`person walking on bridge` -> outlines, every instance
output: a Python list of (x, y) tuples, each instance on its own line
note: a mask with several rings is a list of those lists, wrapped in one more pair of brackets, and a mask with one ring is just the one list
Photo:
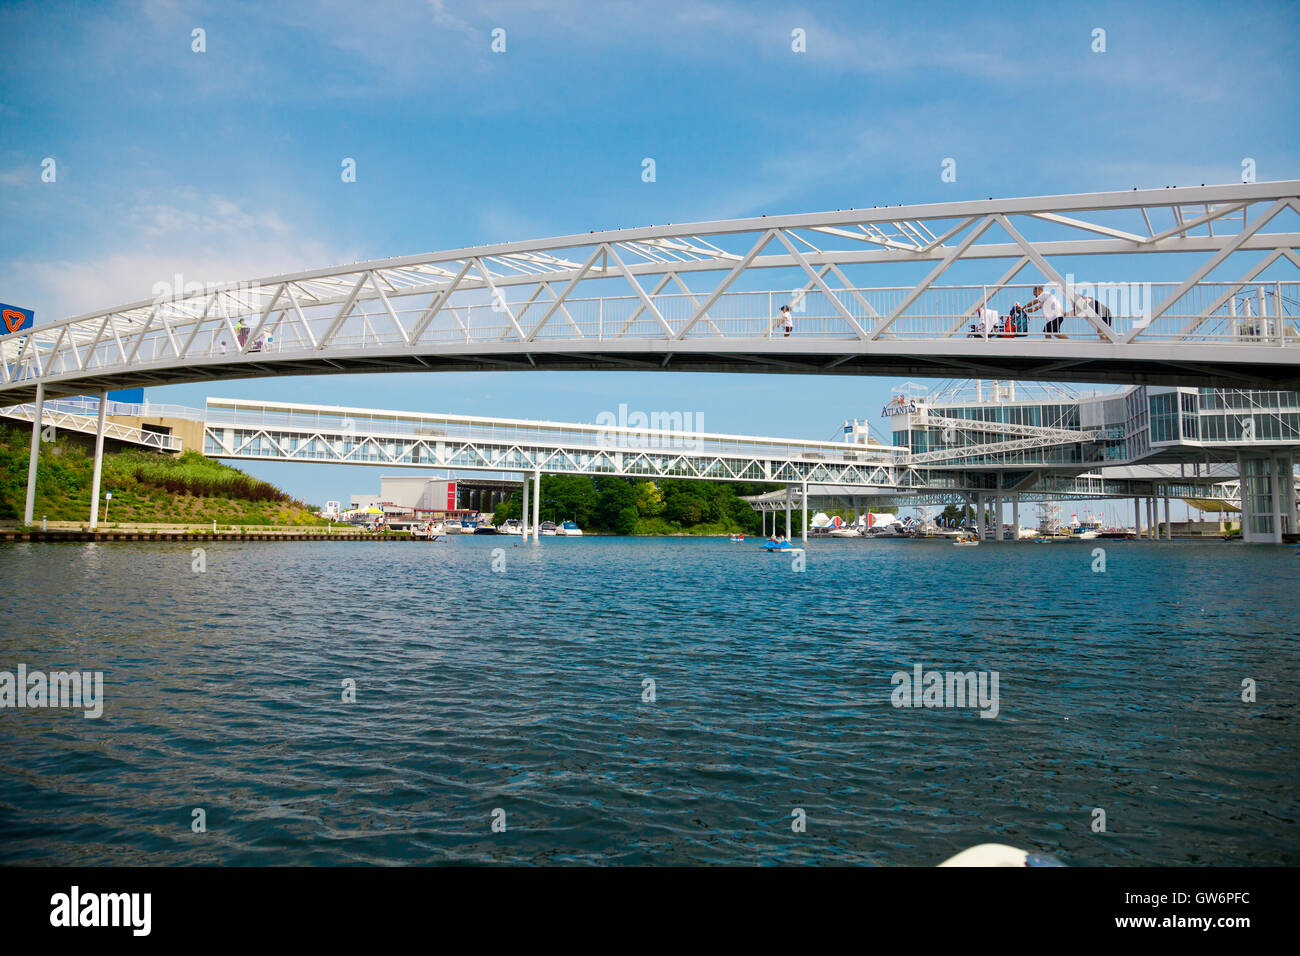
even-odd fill
[[(1108, 327), (1112, 326), (1113, 315), (1109, 307), (1091, 296), (1081, 296), (1075, 309), (1072, 309), (1071, 314), (1082, 316), (1086, 318), (1086, 309), (1090, 308), (1099, 319)], [(1099, 331), (1099, 338), (1103, 341), (1107, 341), (1107, 337), (1104, 333)]]
[[(1054, 338), (1067, 339), (1065, 335), (1060, 333), (1064, 315), (1060, 301), (1053, 293), (1042, 286), (1034, 286), (1034, 301), (1023, 309), (1026, 313), (1030, 312), (1041, 311), (1045, 320), (1044, 333), (1046, 338)], [(1016, 303), (1018, 309), (1021, 303)]]
[(780, 310), (781, 312), (781, 320), (780, 327), (784, 332), (784, 337), (789, 337), (793, 330), (793, 321), (791, 309), (789, 305), (782, 305)]

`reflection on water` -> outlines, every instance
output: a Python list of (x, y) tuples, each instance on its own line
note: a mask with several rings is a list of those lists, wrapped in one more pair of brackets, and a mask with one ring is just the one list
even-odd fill
[[(996, 841), (1056, 854), (1070, 864), (1297, 864), (1297, 554), (1293, 550), (1232, 544), (1100, 542), (954, 548), (946, 542), (814, 542), (801, 575), (787, 559), (723, 540), (546, 539), (539, 545), (503, 538), (462, 537), (440, 544), (229, 543), (207, 547), (205, 574), (191, 572), (191, 544), (0, 544), (0, 668), (104, 670), (105, 716), (93, 721), (69, 711), (0, 710), (0, 862), (171, 863), (620, 862), (932, 864), (973, 843)], [(928, 669), (999, 671), (1000, 716), (988, 721), (972, 710), (892, 708), (890, 675), (919, 663)], [(1092, 574), (1091, 549), (1107, 547), (1107, 573)], [(1258, 703), (1240, 701), (1242, 679), (1258, 680)], [(807, 810), (807, 833), (791, 832), (791, 810)], [(1095, 807), (1106, 809), (1107, 833), (1090, 832)], [(192, 810), (206, 810), (207, 833), (191, 832)], [(491, 832), (493, 809), (505, 810), (506, 832)], [(504, 548), (505, 573), (492, 572), (492, 549)], [(356, 681), (356, 703), (344, 703), (344, 680)], [(655, 701), (642, 701), (644, 679), (654, 680)]]

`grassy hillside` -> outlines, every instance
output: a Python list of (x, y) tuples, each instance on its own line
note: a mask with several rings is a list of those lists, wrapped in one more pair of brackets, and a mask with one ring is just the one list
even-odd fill
[[(321, 519), (277, 487), (191, 451), (176, 457), (135, 449), (105, 454), (101, 491), (101, 522), (105, 522), (103, 491), (114, 495), (108, 506), (106, 523), (115, 524), (132, 522), (248, 524), (298, 525), (324, 524)], [(60, 433), (55, 442), (42, 444), (39, 460), (35, 520), (45, 516), (51, 521), (88, 521), (93, 465), (93, 440), (73, 433)], [(21, 520), (24, 501), (31, 430), (0, 422), (0, 520)]]

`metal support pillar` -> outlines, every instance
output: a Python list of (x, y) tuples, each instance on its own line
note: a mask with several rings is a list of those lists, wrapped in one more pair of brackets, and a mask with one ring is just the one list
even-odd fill
[(982, 491), (975, 494), (975, 505), (976, 533), (978, 540), (983, 541), (985, 534), (985, 526), (984, 499)]
[(802, 484), (802, 531), (801, 536), (802, 542), (807, 543), (809, 521), (808, 508), (808, 496), (807, 483)]
[(31, 525), (33, 521), (37, 475), (44, 397), (43, 383), (37, 383), (35, 405), (30, 452), (24, 514), (24, 525)]
[(534, 473), (533, 484), (532, 506), (533, 510), (533, 535), (534, 541), (540, 541), (540, 490), (541, 472), (539, 470)]
[(1011, 498), (1012, 504), (1013, 527), (1012, 534), (1012, 540), (1017, 542), (1020, 538), (1019, 505), (1019, 494), (1013, 494)]
[(1165, 540), (1172, 541), (1171, 502), (1169, 497), (1165, 495), (1164, 500), (1165, 536)]
[(1134, 497), (1134, 529), (1136, 538), (1141, 539), (1142, 535), (1142, 526), (1141, 513), (1140, 498)]
[(529, 476), (525, 473), (522, 483), (521, 533), (521, 541), (527, 541), (529, 537), (530, 487)]
[(791, 534), (791, 488), (788, 484), (786, 488), (785, 511), (785, 538), (789, 541)]
[(94, 452), (91, 503), (89, 524), (90, 530), (95, 530), (98, 524), (100, 491), (101, 487), (102, 467), (108, 394), (107, 390), (102, 390), (99, 396), (99, 403), (96, 438)]

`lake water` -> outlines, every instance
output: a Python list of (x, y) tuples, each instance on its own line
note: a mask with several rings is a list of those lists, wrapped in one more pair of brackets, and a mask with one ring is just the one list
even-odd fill
[[(230, 543), (207, 546), (201, 573), (188, 544), (0, 544), (0, 669), (104, 671), (104, 716), (91, 720), (72, 710), (0, 709), (0, 862), (99, 864), (552, 863), (933, 864), (972, 844), (996, 841), (1055, 855), (1069, 865), (1300, 864), (1298, 552), (1226, 542), (997, 544), (955, 549), (948, 541), (814, 541), (801, 573), (788, 558), (720, 539), (518, 539), (462, 536), (437, 544)], [(969, 708), (895, 708), (892, 674), (922, 669), (998, 672), (997, 717)], [(1242, 702), (1242, 680), (1256, 680), (1258, 700)], [(195, 808), (204, 810), (207, 832), (192, 832)], [(806, 813), (806, 832), (792, 832), (794, 810)], [(1094, 572), (1096, 546), (1105, 548), (1105, 573)], [(344, 703), (344, 681), (355, 681), (356, 702)]]

